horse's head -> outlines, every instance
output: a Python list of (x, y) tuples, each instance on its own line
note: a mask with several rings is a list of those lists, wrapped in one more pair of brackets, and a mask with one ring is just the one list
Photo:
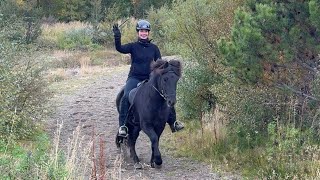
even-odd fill
[(176, 91), (177, 83), (179, 79), (181, 76), (181, 69), (182, 69), (180, 61), (176, 60), (166, 61), (161, 59), (156, 61), (156, 62), (152, 64), (151, 69), (152, 70), (151, 77), (155, 78), (156, 82), (155, 86), (154, 87), (158, 92), (164, 99), (169, 107), (174, 106), (176, 102)]

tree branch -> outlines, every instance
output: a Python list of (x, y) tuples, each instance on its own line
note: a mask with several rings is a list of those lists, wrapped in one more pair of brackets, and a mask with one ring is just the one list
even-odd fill
[(284, 88), (291, 91), (292, 92), (296, 94), (307, 98), (310, 99), (317, 101), (320, 101), (320, 99), (318, 99), (318, 98), (307, 94), (302, 92), (303, 91), (299, 91), (295, 89), (294, 88), (289, 86), (289, 85), (282, 83), (280, 84), (276, 84), (276, 86), (280, 88)]

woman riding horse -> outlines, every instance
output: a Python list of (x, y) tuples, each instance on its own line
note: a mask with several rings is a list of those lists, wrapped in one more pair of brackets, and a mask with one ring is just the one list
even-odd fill
[[(137, 84), (149, 78), (150, 70), (150, 66), (151, 62), (161, 58), (161, 56), (159, 48), (149, 40), (150, 30), (151, 30), (150, 23), (145, 20), (139, 20), (136, 26), (136, 29), (138, 37), (138, 41), (122, 45), (121, 42), (121, 33), (117, 24), (113, 25), (113, 30), (115, 42), (115, 47), (118, 52), (126, 54), (130, 53), (131, 57), (131, 65), (127, 80), (124, 89), (124, 95), (122, 99), (120, 104), (119, 123), (119, 135), (126, 137), (128, 129), (125, 125), (125, 121), (128, 111), (129, 107), (129, 103), (128, 99), (129, 93), (133, 88), (137, 87)], [(174, 106), (172, 108), (169, 117), (167, 121), (170, 126), (172, 132), (178, 131), (184, 128), (183, 124), (176, 120), (176, 115)]]

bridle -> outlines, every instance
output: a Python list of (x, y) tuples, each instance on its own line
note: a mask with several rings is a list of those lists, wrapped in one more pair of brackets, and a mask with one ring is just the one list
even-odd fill
[(153, 85), (152, 86), (159, 94), (163, 99), (167, 101), (167, 98), (171, 96), (175, 96), (175, 94), (165, 94), (162, 82), (162, 75), (168, 73), (173, 73), (177, 75), (178, 74), (174, 71), (171, 70), (167, 71), (167, 72), (160, 75), (160, 84), (159, 86), (160, 90), (158, 89)]

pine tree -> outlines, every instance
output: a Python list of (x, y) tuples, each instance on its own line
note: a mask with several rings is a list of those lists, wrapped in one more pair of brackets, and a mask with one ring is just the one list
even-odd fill
[(310, 96), (310, 82), (312, 82), (318, 72), (320, 45), (320, 0), (290, 1), (268, 0), (260, 0), (256, 1), (250, 0), (247, 4), (236, 12), (231, 38), (229, 41), (224, 39), (220, 41), (220, 51), (224, 56), (226, 60), (226, 65), (230, 66), (237, 77), (247, 83), (262, 83), (286, 88), (300, 95)]

